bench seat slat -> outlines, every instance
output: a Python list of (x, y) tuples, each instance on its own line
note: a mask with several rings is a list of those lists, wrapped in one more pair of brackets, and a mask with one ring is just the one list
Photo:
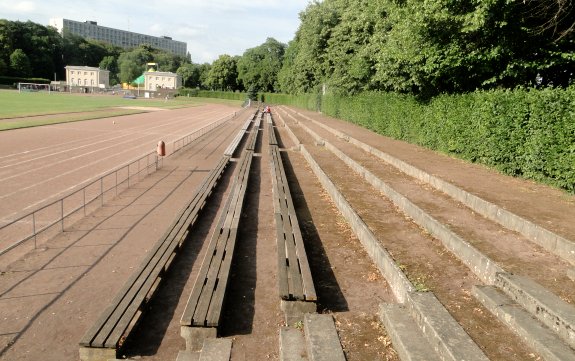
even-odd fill
[(253, 151), (245, 151), (224, 208), (220, 216), (216, 230), (213, 234), (206, 254), (180, 322), (181, 326), (204, 327), (217, 327), (221, 313), (231, 263), (237, 235), (237, 229), (245, 196), (253, 155)]
[(223, 172), (229, 161), (229, 157), (223, 157), (197, 190), (189, 203), (178, 215), (162, 238), (156, 244), (142, 262), (140, 268), (131, 275), (120, 291), (114, 298), (110, 305), (100, 316), (96, 322), (86, 333), (80, 342), (80, 346), (91, 347), (100, 347), (113, 348), (117, 347), (123, 333), (135, 317), (154, 283), (165, 264), (170, 258), (175, 248), (183, 239), (187, 233), (190, 226), (197, 218), (197, 213), (202, 207), (211, 190)]

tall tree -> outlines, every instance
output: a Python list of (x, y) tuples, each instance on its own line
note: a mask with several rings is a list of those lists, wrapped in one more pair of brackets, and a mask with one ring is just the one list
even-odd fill
[(229, 55), (225, 54), (219, 56), (219, 58), (213, 62), (207, 76), (206, 85), (214, 90), (227, 91), (233, 91), (238, 89), (237, 79), (238, 75), (237, 68), (237, 60)]
[(118, 84), (119, 80), (118, 79), (118, 71), (119, 73), (118, 65), (116, 57), (109, 55), (110, 56), (105, 56), (100, 62), (98, 65), (99, 68), (102, 69), (110, 71), (110, 85), (114, 85)]
[(263, 44), (257, 47), (246, 50), (242, 56), (238, 61), (237, 65), (238, 71), (238, 80), (241, 81), (245, 89), (252, 88), (266, 92), (270, 92), (278, 90), (277, 79), (278, 73), (281, 68), (285, 51), (286, 45), (272, 38), (268, 38)]
[(14, 76), (23, 77), (28, 77), (32, 75), (32, 70), (29, 59), (22, 49), (16, 49), (10, 56), (10, 67)]
[(51, 79), (56, 71), (62, 67), (61, 51), (62, 49), (62, 39), (55, 29), (31, 22), (11, 21), (0, 19), (0, 57), (7, 65), (10, 61), (9, 58), (16, 49), (20, 49), (27, 55), (30, 65), (31, 75), (38, 77), (47, 78)]
[(200, 69), (200, 65), (192, 63), (183, 64), (183, 65), (177, 69), (177, 73), (182, 77), (182, 81), (184, 86), (190, 88), (195, 88), (200, 87), (200, 77), (201, 73)]
[(308, 92), (319, 89), (325, 81), (330, 71), (328, 64), (325, 60), (328, 43), (334, 28), (339, 22), (340, 17), (336, 3), (327, 0), (320, 2), (316, 0), (308, 5), (305, 11), (300, 14), (301, 23), (296, 33), (295, 38), (289, 45), (286, 56), (288, 60), (285, 64), (286, 69), (282, 70), (280, 88), (284, 91), (291, 88), (296, 92)]
[(143, 74), (146, 69), (146, 64), (149, 62), (153, 62), (154, 59), (151, 48), (147, 46), (141, 46), (130, 51), (122, 53), (118, 58), (119, 80), (123, 83), (130, 83)]

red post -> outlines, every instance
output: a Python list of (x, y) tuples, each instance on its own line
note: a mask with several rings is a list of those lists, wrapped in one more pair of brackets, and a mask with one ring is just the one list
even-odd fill
[(159, 141), (157, 147), (157, 152), (159, 156), (164, 156), (166, 155), (165, 148), (165, 143), (163, 141)]

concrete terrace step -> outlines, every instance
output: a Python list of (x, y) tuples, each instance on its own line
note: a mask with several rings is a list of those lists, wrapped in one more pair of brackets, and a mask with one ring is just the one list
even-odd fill
[(439, 357), (409, 313), (405, 306), (398, 304), (386, 304), (384, 303), (380, 305), (379, 316), (392, 341), (393, 346), (402, 361), (440, 361)]
[(518, 303), (541, 322), (552, 330), (562, 339), (575, 349), (575, 307), (567, 303), (545, 288), (529, 278), (508, 273), (497, 273), (495, 285), (509, 296), (513, 301)]
[(530, 346), (543, 357), (546, 361), (575, 361), (575, 350), (570, 347), (551, 330), (536, 319), (518, 304), (493, 286), (475, 286), (473, 289), (473, 295), (488, 309), (516, 333)]
[(218, 338), (211, 338), (204, 341), (201, 351), (179, 351), (176, 361), (229, 361), (231, 356), (232, 341), (230, 339)]
[(286, 327), (282, 327), (280, 330), (280, 341), (279, 339), (280, 352), (279, 361), (307, 361), (307, 356), (305, 348), (305, 344), (304, 335), (302, 331), (296, 328)]
[(489, 360), (477, 345), (431, 292), (409, 292), (406, 304), (413, 318), (423, 332), (427, 340), (433, 347), (442, 360), (447, 360), (458, 361), (462, 360), (469, 361), (487, 361)]
[(344, 361), (346, 360), (342, 349), (332, 316), (328, 314), (306, 314), (304, 317), (304, 327), (307, 353), (309, 361)]

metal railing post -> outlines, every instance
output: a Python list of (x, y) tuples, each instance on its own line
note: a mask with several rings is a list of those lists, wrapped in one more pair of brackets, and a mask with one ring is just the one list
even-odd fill
[(61, 205), (61, 225), (62, 233), (64, 230), (64, 203), (63, 198), (60, 203)]
[(37, 247), (36, 227), (35, 216), (35, 212), (33, 212), (32, 215), (33, 220), (32, 223), (33, 227), (34, 245), (34, 249), (38, 248)]

